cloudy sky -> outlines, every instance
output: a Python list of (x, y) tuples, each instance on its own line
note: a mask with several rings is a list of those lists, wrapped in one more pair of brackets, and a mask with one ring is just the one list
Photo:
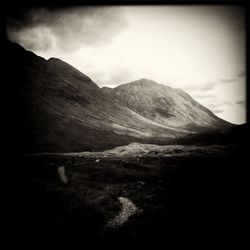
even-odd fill
[(198, 101), (212, 111), (218, 116), (233, 123), (240, 124), (246, 122), (246, 96), (245, 81), (246, 63), (244, 10), (236, 6), (137, 6), (81, 7), (52, 9), (40, 8), (25, 10), (10, 14), (7, 25), (7, 33), (10, 40), (17, 42), (26, 48), (47, 59), (51, 57), (57, 57), (69, 63), (93, 79), (100, 87), (105, 86), (113, 87), (142, 78), (148, 78), (169, 86), (183, 89)]

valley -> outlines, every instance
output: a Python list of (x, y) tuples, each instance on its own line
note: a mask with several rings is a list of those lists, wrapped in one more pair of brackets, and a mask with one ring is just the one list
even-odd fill
[[(24, 166), (28, 185), (22, 199), (26, 196), (27, 202), (26, 212), (30, 220), (30, 228), (43, 229), (43, 235), (47, 237), (58, 235), (84, 242), (99, 240), (103, 241), (136, 240), (149, 239), (154, 240), (167, 238), (169, 234), (170, 225), (180, 226), (200, 224), (209, 227), (215, 223), (225, 228), (240, 221), (239, 211), (241, 207), (241, 185), (238, 178), (239, 173), (246, 167), (243, 162), (235, 172), (234, 165), (243, 154), (243, 150), (238, 145), (188, 146), (171, 145), (165, 146), (133, 143), (128, 145), (101, 152), (91, 152), (56, 154), (38, 154), (19, 157)], [(61, 178), (57, 169), (63, 167), (68, 180), (66, 184)], [(128, 202), (130, 208), (124, 209), (123, 202)], [(38, 236), (34, 231), (34, 237)]]
[(244, 192), (243, 181), (248, 138), (249, 124), (237, 126), (219, 118), (185, 92), (144, 78), (112, 88), (101, 88), (89, 77), (65, 62), (57, 58), (44, 59), (14, 43), (6, 40), (6, 50), (8, 54), (7, 67), (10, 71), (8, 81), (15, 91), (9, 100), (6, 119), (8, 127), (8, 163), (16, 178), (10, 180), (10, 187), (14, 182), (13, 206), (15, 221), (14, 230), (38, 241), (50, 239), (60, 241), (99, 243), (105, 241), (156, 240), (161, 239), (166, 240), (170, 239), (173, 228), (194, 225), (208, 226), (218, 225), (229, 229), (232, 225), (241, 221)]
[(90, 78), (67, 63), (57, 58), (51, 58), (46, 60), (23, 48), (17, 44), (6, 41), (6, 46), (8, 54), (7, 68), (16, 73), (10, 74), (8, 80), (15, 90), (13, 100), (10, 104), (10, 114), (15, 113), (19, 125), (15, 127), (15, 122), (10, 123), (13, 132), (12, 137), (18, 144), (12, 149), (26, 153), (53, 152), (78, 152), (91, 150), (95, 151), (104, 150), (128, 144), (134, 142), (156, 144), (171, 144), (177, 139), (202, 132), (211, 132), (215, 131), (221, 133), (236, 126), (219, 118), (197, 102), (190, 96), (182, 90), (169, 87), (144, 78), (125, 84), (113, 89), (101, 88)]

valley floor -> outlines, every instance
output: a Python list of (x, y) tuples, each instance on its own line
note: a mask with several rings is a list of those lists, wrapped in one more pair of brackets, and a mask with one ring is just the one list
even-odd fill
[(148, 145), (133, 143), (126, 146), (102, 152), (93, 152), (58, 154), (39, 154), (31, 156), (22, 156), (20, 160), (25, 167), (27, 175), (24, 182), (29, 183), (22, 197), (25, 221), (30, 224), (30, 228), (36, 228), (34, 234), (50, 236), (71, 237), (75, 239), (84, 241), (92, 239), (113, 240), (126, 239), (165, 238), (170, 227), (197, 224), (206, 226), (211, 225), (225, 227), (240, 222), (241, 199), (240, 172), (245, 167), (243, 162), (239, 164), (239, 156), (242, 151), (236, 145), (218, 146), (183, 146), (177, 145), (165, 146)]

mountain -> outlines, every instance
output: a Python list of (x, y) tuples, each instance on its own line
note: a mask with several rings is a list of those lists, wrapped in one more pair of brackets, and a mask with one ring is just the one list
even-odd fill
[(104, 95), (101, 90), (90, 78), (63, 61), (53, 58), (46, 60), (26, 50), (15, 43), (7, 42), (6, 48), (8, 57), (7, 63), (8, 73), (8, 80), (12, 88), (12, 103), (13, 108), (11, 114), (16, 119), (11, 119), (15, 136), (13, 134), (13, 146), (25, 152), (31, 152), (51, 151), (60, 152), (90, 150), (98, 150), (125, 144), (135, 141), (148, 140), (152, 138), (168, 139), (182, 134), (185, 132), (176, 130), (174, 131), (163, 126), (155, 123), (145, 118), (125, 107), (120, 105)]
[[(11, 131), (10, 142), (14, 150), (24, 152), (67, 152), (93, 150), (102, 150), (134, 142), (147, 143), (159, 143), (164, 144), (169, 143), (176, 139), (195, 132), (194, 126), (201, 128), (219, 127), (228, 124), (221, 120), (196, 102), (183, 91), (172, 89), (145, 79), (127, 85), (123, 85), (113, 90), (100, 89), (97, 84), (88, 77), (70, 65), (57, 58), (44, 59), (25, 49), (17, 44), (7, 41), (6, 46), (8, 83), (11, 87), (8, 103), (11, 107), (7, 120)], [(184, 127), (180, 124), (185, 120)]]
[(146, 79), (141, 79), (133, 82), (121, 85), (113, 89), (107, 87), (103, 88), (103, 92), (110, 96), (135, 112), (146, 118), (164, 126), (191, 131), (206, 131), (208, 128), (213, 129), (222, 129), (226, 127), (230, 124), (216, 116), (208, 109), (201, 105), (185, 92), (180, 89), (175, 89), (162, 84), (159, 84), (154, 81)]

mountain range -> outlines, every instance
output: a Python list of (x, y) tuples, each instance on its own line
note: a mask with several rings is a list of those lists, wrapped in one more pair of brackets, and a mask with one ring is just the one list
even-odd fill
[(115, 88), (100, 87), (90, 78), (62, 60), (56, 58), (44, 59), (18, 45), (6, 40), (7, 59), (8, 80), (14, 90), (13, 99), (15, 103), (15, 119), (13, 139), (15, 139), (14, 148), (23, 152), (66, 152), (93, 151), (102, 150), (131, 143), (131, 142), (165, 144), (173, 143), (180, 138), (201, 133), (215, 131), (224, 131), (232, 127), (233, 125), (219, 118), (181, 89), (175, 89), (148, 79), (142, 79), (121, 85)]

